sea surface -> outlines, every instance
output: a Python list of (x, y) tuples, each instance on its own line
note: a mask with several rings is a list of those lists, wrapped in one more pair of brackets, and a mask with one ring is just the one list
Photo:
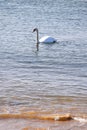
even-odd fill
[[(87, 117), (87, 0), (26, 0), (0, 0), (0, 113), (15, 113), (31, 111), (54, 114), (57, 113), (69, 113), (75, 116), (82, 117), (84, 116)], [(87, 130), (87, 123), (81, 123), (77, 121), (65, 122), (60, 123), (53, 121), (44, 121), (37, 119), (10, 119), (0, 119), (0, 130), (34, 130), (38, 129), (45, 130)], [(34, 28), (38, 28), (39, 32), (39, 39), (43, 36), (49, 35), (57, 39), (57, 43), (51, 44), (39, 43), (39, 50), (37, 53), (36, 46), (36, 33), (32, 33)]]

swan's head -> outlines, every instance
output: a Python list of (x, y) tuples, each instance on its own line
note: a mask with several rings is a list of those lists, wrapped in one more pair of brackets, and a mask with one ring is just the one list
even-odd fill
[(34, 27), (33, 32), (37, 31), (36, 32), (39, 30), (36, 28), (35, 29)]

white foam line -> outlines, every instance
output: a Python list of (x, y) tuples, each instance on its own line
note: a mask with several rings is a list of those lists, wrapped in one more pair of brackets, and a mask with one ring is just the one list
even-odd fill
[(78, 117), (74, 117), (73, 119), (82, 123), (82, 122), (87, 123), (87, 119), (82, 118)]

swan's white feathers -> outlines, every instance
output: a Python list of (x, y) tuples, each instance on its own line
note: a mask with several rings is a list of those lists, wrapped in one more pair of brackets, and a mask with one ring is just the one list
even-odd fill
[(39, 41), (41, 43), (53, 43), (57, 41), (57, 40), (50, 36), (46, 36), (42, 37)]

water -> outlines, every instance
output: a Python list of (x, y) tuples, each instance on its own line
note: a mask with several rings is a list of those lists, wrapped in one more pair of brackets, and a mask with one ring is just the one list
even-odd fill
[[(18, 111), (22, 108), (30, 110), (43, 111), (49, 111), (52, 113), (59, 112), (63, 112), (78, 113), (87, 115), (87, 110), (86, 112), (87, 104), (87, 35), (87, 0), (56, 0), (54, 1), (50, 0), (44, 1), (46, 0), (40, 0), (33, 1), (35, 0), (0, 0), (0, 100), (1, 112), (5, 110), (10, 111)], [(39, 48), (39, 52), (36, 52), (36, 34), (31, 32), (36, 26), (39, 30), (39, 36), (41, 37), (45, 35), (50, 35), (57, 39), (58, 43), (52, 44), (40, 44)]]

